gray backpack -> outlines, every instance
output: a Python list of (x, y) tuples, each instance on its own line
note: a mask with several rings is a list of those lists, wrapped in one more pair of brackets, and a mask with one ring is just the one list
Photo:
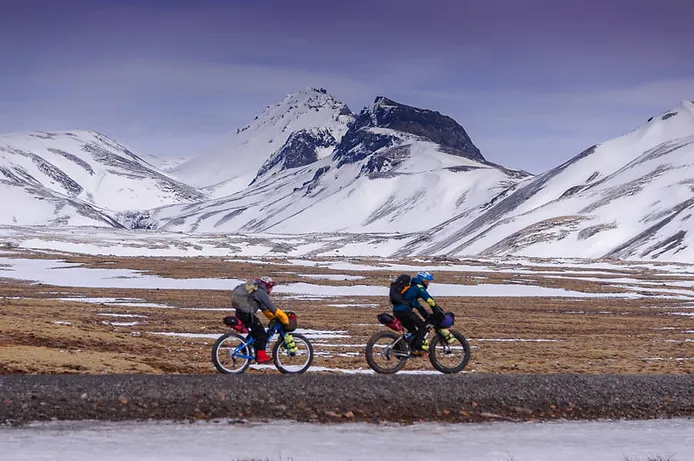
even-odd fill
[(252, 282), (248, 282), (239, 285), (232, 290), (231, 295), (231, 303), (233, 308), (239, 311), (254, 314), (258, 307), (250, 301), (250, 294), (257, 290), (258, 286)]

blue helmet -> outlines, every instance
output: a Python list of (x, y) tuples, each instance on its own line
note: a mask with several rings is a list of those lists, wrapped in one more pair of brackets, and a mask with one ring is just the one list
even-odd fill
[(421, 271), (417, 273), (415, 277), (423, 281), (429, 282), (433, 280), (434, 280), (434, 276), (430, 273), (426, 271)]

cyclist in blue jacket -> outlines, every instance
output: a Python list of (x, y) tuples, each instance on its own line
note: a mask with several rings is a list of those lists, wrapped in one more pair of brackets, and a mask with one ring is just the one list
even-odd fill
[[(428, 342), (424, 338), (426, 333), (425, 322), (431, 315), (417, 300), (421, 299), (425, 301), (433, 311), (437, 304), (427, 290), (429, 283), (434, 279), (433, 275), (425, 271), (419, 271), (411, 280), (410, 286), (402, 295), (404, 302), (393, 305), (393, 314), (413, 336), (411, 347), (413, 351), (413, 355), (423, 356), (428, 350)], [(424, 320), (414, 312), (414, 308), (420, 313)]]

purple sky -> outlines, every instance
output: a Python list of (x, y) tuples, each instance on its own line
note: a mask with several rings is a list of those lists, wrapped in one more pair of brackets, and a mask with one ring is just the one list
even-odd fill
[(254, 0), (139, 0), (123, 1), (69, 0), (24, 0), (2, 8), (0, 19), (0, 133), (39, 130), (96, 129), (141, 152), (158, 155), (190, 156), (213, 145), (253, 119), (265, 107), (306, 86), (322, 87), (357, 112), (379, 95), (449, 115), (463, 125), (488, 160), (537, 173), (561, 164), (588, 146), (624, 134), (684, 100), (694, 100), (694, 2), (687, 0), (587, 0), (573, 2), (554, 0), (352, 0), (348, 1)]

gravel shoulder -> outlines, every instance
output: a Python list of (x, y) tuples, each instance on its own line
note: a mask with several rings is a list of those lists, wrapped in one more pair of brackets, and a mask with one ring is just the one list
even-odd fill
[(523, 421), (563, 419), (574, 420), (694, 417), (694, 375), (489, 374), (433, 375), (366, 375), (310, 374), (293, 376), (248, 374), (238, 376), (222, 375), (22, 375), (0, 375), (0, 424), (15, 424), (51, 420), (203, 420), (221, 418), (236, 420), (288, 420), (322, 422), (351, 422), (355, 421), (412, 423), (421, 421), (472, 422), (496, 420)]

